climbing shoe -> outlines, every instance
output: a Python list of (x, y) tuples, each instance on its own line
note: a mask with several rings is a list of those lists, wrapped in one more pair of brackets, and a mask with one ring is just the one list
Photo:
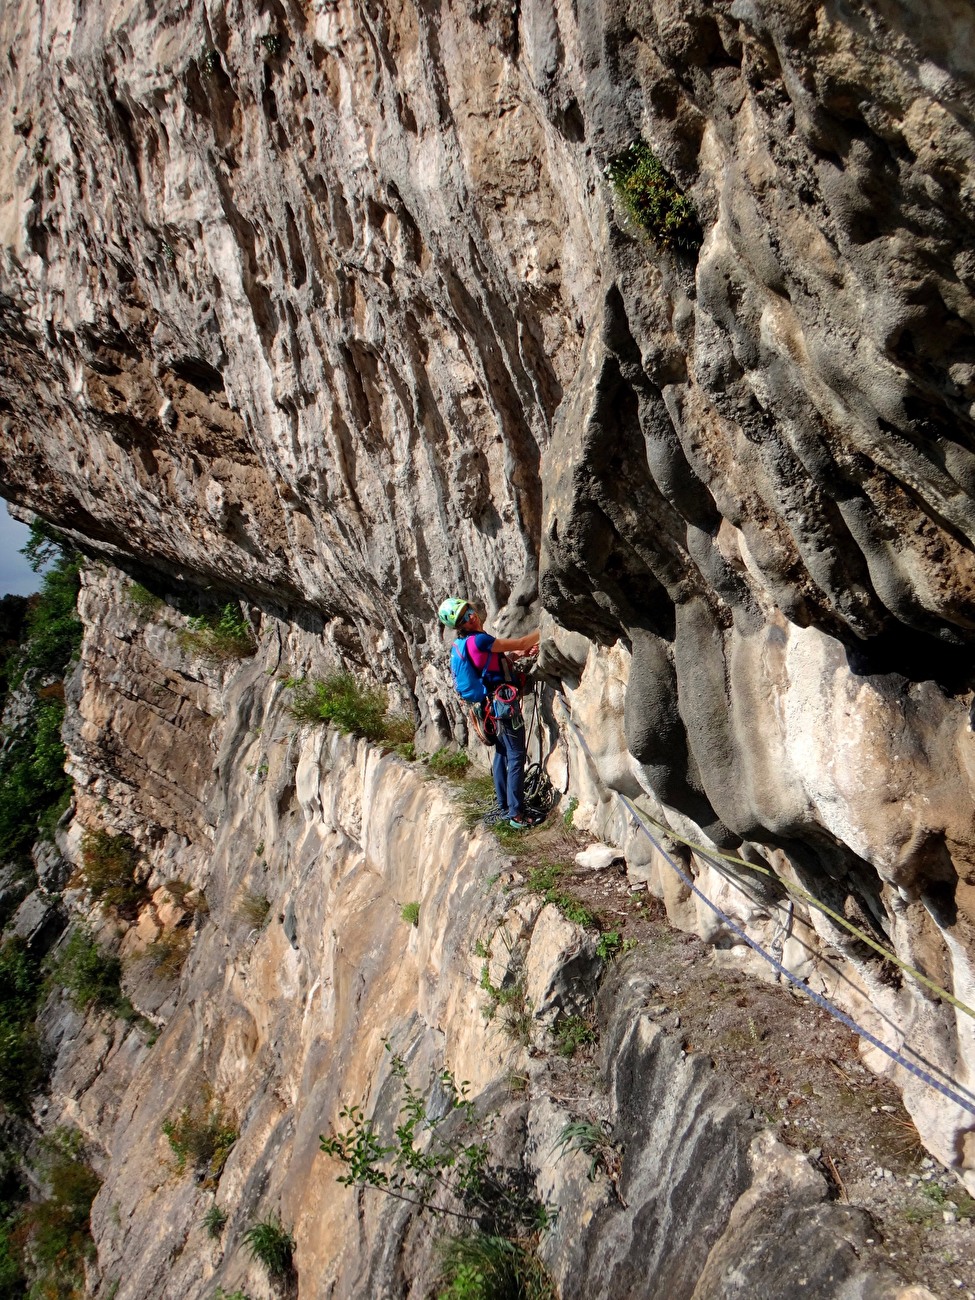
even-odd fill
[(521, 817), (510, 818), (508, 822), (509, 827), (521, 831), (526, 831), (532, 828), (533, 823)]

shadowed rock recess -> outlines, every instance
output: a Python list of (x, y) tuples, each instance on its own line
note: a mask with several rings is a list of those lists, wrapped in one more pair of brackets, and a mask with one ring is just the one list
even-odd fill
[[(417, 724), (419, 750), (466, 737), (434, 611), (447, 593), (476, 595), (502, 632), (543, 624), (542, 667), (586, 737), (587, 753), (550, 699), (544, 731), (552, 781), (577, 803), (573, 826), (620, 848), (632, 883), (661, 897), (674, 924), (712, 942), (715, 965), (769, 974), (736, 932), (689, 893), (612, 793), (683, 838), (681, 864), (738, 925), (882, 1040), (975, 1101), (975, 1021), (802, 901), (788, 907), (780, 881), (799, 885), (966, 1004), (975, 1006), (975, 12), (967, 0), (681, 1), (182, 0), (159, 4), (5, 1), (0, 18), (0, 492), (68, 533), (85, 554), (82, 657), (68, 684), (65, 736), (77, 800), (58, 846), (77, 865), (85, 830), (125, 831), (141, 851), (148, 898), (138, 917), (107, 921), (74, 880), (62, 898), (126, 959), (128, 995), (160, 1031), (49, 1005), (45, 1031), (55, 1061), (41, 1120), (81, 1127), (104, 1183), (92, 1210), (94, 1294), (122, 1299), (271, 1293), (242, 1244), (247, 1224), (274, 1212), (293, 1233), (301, 1297), (424, 1297), (437, 1293), (437, 1229), (376, 1193), (340, 1189), (317, 1143), (348, 1100), (393, 1115), (386, 1038), (420, 1081), (449, 1066), (505, 1133), (505, 1158), (562, 1212), (539, 1250), (563, 1297), (906, 1296), (862, 1211), (829, 1199), (823, 1178), (643, 1011), (650, 993), (611, 971), (599, 992), (603, 1104), (626, 1155), (616, 1191), (552, 1152), (570, 1112), (537, 1078), (537, 1059), (484, 1023), (479, 942), (501, 924), (511, 940), (494, 985), (526, 968), (546, 990), (583, 950), (543, 948), (538, 899), (502, 902), (484, 883), (507, 867), (489, 835), (468, 833), (442, 790), (396, 756), (290, 719), (284, 679), (339, 664), (381, 682)], [(975, 1115), (867, 1047), (867, 1065), (894, 1079), (929, 1151), (975, 1190)], [(195, 1180), (165, 1172), (160, 1120), (212, 1092), (240, 1133), (221, 1174)], [(609, 176), (630, 146), (662, 164), (665, 189), (690, 198), (695, 214), (681, 240), (637, 224)], [(244, 601), (257, 654), (222, 666), (192, 659), (183, 611)], [(169, 983), (145, 972), (146, 947), (180, 930), (189, 955)], [(773, 872), (750, 880), (702, 855), (715, 848)], [(229, 1215), (222, 1240), (199, 1225), (213, 1203)], [(137, 610), (131, 577), (163, 599)], [(399, 917), (417, 899), (417, 927)]]

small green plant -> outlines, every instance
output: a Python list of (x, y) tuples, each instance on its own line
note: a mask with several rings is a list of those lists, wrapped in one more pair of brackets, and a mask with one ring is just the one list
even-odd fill
[(414, 927), (418, 927), (420, 911), (420, 905), (418, 901), (414, 901), (403, 905), (400, 914), (402, 920)]
[(498, 1236), (517, 1238), (540, 1231), (550, 1223), (552, 1217), (538, 1199), (526, 1192), (512, 1172), (490, 1165), (487, 1145), (477, 1137), (475, 1108), (466, 1083), (457, 1084), (449, 1069), (438, 1074), (438, 1107), (432, 1112), (420, 1092), (410, 1084), (405, 1063), (387, 1042), (392, 1077), (399, 1082), (402, 1095), (394, 1132), (386, 1141), (359, 1105), (345, 1105), (340, 1116), (347, 1127), (320, 1137), (321, 1151), (340, 1162), (344, 1169), (337, 1181), (348, 1187), (371, 1187), (443, 1218), (456, 1219)]
[(260, 37), (260, 43), (267, 54), (271, 57), (277, 57), (281, 52), (283, 45), (281, 36), (275, 33), (269, 33)]
[(624, 939), (619, 929), (601, 932), (596, 944), (596, 952), (600, 959), (607, 962), (630, 951), (637, 946), (637, 940), (630, 938)]
[(581, 901), (571, 894), (560, 892), (552, 900), (559, 908), (567, 920), (586, 928), (592, 928), (597, 924), (595, 916)]
[(225, 1292), (222, 1288), (218, 1287), (214, 1293), (213, 1300), (250, 1300), (250, 1298), (241, 1288), (229, 1293)]
[(465, 751), (440, 748), (430, 755), (427, 761), (428, 768), (433, 775), (460, 781), (465, 776), (470, 765), (470, 761)]
[(564, 827), (567, 829), (572, 829), (574, 816), (579, 806), (579, 799), (573, 795), (568, 802), (562, 818)]
[(211, 1090), (207, 1087), (196, 1101), (182, 1109), (174, 1119), (165, 1119), (162, 1128), (174, 1156), (173, 1167), (176, 1173), (181, 1174), (189, 1167), (203, 1177), (203, 1186), (214, 1187), (238, 1135), (232, 1119), (224, 1111), (221, 1103), (214, 1098)]
[(73, 929), (51, 968), (52, 981), (66, 990), (75, 1006), (82, 1010), (97, 1006), (113, 1011), (131, 1010), (131, 1005), (120, 991), (121, 965), (118, 957), (100, 948), (90, 931), (82, 927)]
[(263, 928), (269, 916), (271, 907), (270, 902), (264, 894), (254, 891), (245, 891), (239, 898), (235, 908), (235, 912), (239, 919), (244, 921), (254, 928), (258, 929)]
[(227, 1211), (215, 1204), (209, 1207), (203, 1216), (201, 1223), (210, 1238), (220, 1238), (228, 1219)]
[(564, 873), (564, 867), (556, 863), (549, 862), (533, 868), (529, 873), (526, 883), (526, 888), (531, 892), (542, 894), (546, 901), (551, 901), (547, 895), (555, 893), (557, 884)]
[(556, 1041), (556, 1051), (559, 1056), (572, 1057), (580, 1047), (593, 1046), (597, 1041), (597, 1032), (591, 1020), (581, 1016), (575, 1015), (560, 1018), (551, 1030)]
[(126, 594), (127, 603), (138, 618), (145, 622), (150, 622), (157, 618), (165, 607), (165, 603), (162, 598), (148, 590), (144, 585), (134, 581), (129, 584)]
[(619, 930), (603, 931), (597, 940), (596, 949), (597, 956), (604, 961), (608, 961), (621, 951), (623, 940)]
[(155, 941), (146, 947), (146, 957), (152, 969), (163, 979), (174, 980), (178, 977), (189, 953), (192, 937), (189, 930), (182, 926), (165, 932)]
[(402, 759), (409, 762), (413, 762), (417, 760), (417, 753), (414, 741), (409, 740), (401, 742), (392, 745), (393, 752)]
[(200, 72), (204, 80), (208, 80), (217, 73), (220, 67), (220, 57), (218, 52), (214, 49), (204, 45), (201, 49), (198, 62), (199, 62)]
[(588, 1177), (592, 1182), (601, 1170), (615, 1182), (618, 1178), (621, 1160), (619, 1148), (611, 1140), (609, 1132), (605, 1126), (582, 1120), (568, 1123), (561, 1132), (553, 1148), (559, 1150), (559, 1159), (570, 1152), (578, 1152), (590, 1158)]
[(941, 1221), (941, 1211), (933, 1205), (921, 1203), (906, 1206), (902, 1212), (903, 1217), (906, 1222), (928, 1229), (932, 1228)]
[(568, 920), (587, 929), (596, 926), (596, 917), (583, 903), (570, 893), (557, 887), (565, 869), (558, 864), (549, 863), (532, 869), (529, 873), (525, 887), (531, 892), (540, 894), (546, 904), (555, 905)]
[(481, 970), (480, 987), (488, 996), (488, 1002), (483, 1011), (485, 1019), (490, 1022), (497, 1017), (504, 1033), (514, 1041), (526, 1047), (530, 1045), (533, 1025), (533, 1008), (526, 994), (523, 980), (517, 979), (500, 987), (493, 984), (486, 961)]
[(289, 1276), (293, 1270), (293, 1254), (295, 1243), (292, 1237), (283, 1227), (279, 1219), (272, 1216), (267, 1219), (256, 1223), (247, 1228), (242, 1235), (244, 1242), (254, 1259), (262, 1265), (271, 1278), (284, 1278)]
[(387, 742), (391, 747), (412, 743), (414, 728), (408, 719), (388, 713), (389, 703), (386, 693), (382, 689), (363, 686), (350, 672), (337, 672), (328, 677), (308, 682), (288, 682), (294, 692), (290, 708), (292, 714), (299, 722), (329, 722), (344, 733), (354, 735), (376, 743)]
[(211, 662), (224, 662), (253, 655), (257, 649), (254, 637), (237, 603), (228, 603), (216, 614), (207, 614), (191, 617), (187, 620), (187, 628), (180, 632), (178, 639), (183, 651)]
[(105, 908), (114, 907), (121, 915), (131, 918), (148, 896), (145, 884), (135, 881), (135, 872), (141, 860), (141, 855), (132, 838), (126, 834), (112, 835), (103, 828), (85, 833), (82, 839), (82, 875), (91, 894)]
[(623, 207), (635, 223), (650, 235), (661, 248), (675, 247), (689, 249), (697, 247), (700, 242), (700, 229), (694, 206), (654, 155), (646, 142), (640, 138), (611, 160), (605, 169), (605, 173)]
[(441, 1249), (441, 1285), (446, 1284), (437, 1294), (437, 1300), (556, 1300), (555, 1289), (538, 1256), (533, 1242), (475, 1231), (470, 1233), (449, 1237)]

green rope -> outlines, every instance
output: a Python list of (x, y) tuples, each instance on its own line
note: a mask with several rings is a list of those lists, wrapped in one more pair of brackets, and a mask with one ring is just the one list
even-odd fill
[(975, 1020), (975, 1010), (925, 976), (915, 968), (879, 943), (847, 919), (801, 887), (793, 883), (766, 867), (762, 867), (736, 856), (705, 847), (686, 838), (643, 811), (643, 816), (662, 833), (678, 841), (705, 858), (716, 858), (778, 880), (790, 894), (815, 908), (905, 972), (931, 991)]

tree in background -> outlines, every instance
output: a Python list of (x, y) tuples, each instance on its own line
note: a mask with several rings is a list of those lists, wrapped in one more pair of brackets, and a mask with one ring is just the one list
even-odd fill
[(32, 843), (40, 836), (50, 835), (70, 800), (71, 782), (64, 770), (65, 753), (61, 738), (64, 709), (63, 680), (81, 640), (81, 624), (76, 612), (81, 556), (53, 531), (35, 522), (30, 539), (22, 551), (36, 572), (44, 568), (40, 592), (27, 600), (19, 644), (7, 647), (0, 673), (0, 688), (3, 692), (3, 727), (0, 736), (0, 863), (26, 863)]

